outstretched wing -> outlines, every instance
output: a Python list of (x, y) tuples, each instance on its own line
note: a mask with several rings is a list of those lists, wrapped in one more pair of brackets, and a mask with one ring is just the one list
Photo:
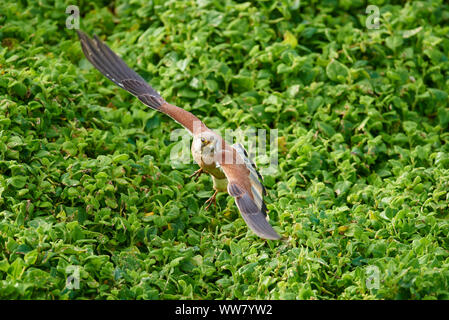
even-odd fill
[(239, 156), (243, 159), (246, 166), (250, 173), (249, 177), (251, 184), (251, 190), (254, 197), (254, 200), (259, 209), (266, 215), (267, 209), (262, 197), (266, 195), (266, 190), (263, 184), (263, 179), (256, 166), (254, 162), (250, 159), (248, 153), (241, 143), (237, 143), (231, 146), (238, 152)]
[[(235, 153), (230, 157), (222, 156), (223, 159), (227, 158), (229, 163), (220, 160), (220, 166), (223, 170), (228, 180), (228, 193), (234, 197), (242, 217), (248, 226), (260, 237), (265, 239), (276, 240), (281, 238), (279, 234), (274, 230), (267, 220), (266, 213), (266, 208), (261, 195), (258, 192), (254, 181), (251, 177), (251, 172), (243, 161), (238, 161), (236, 157), (240, 157), (234, 149), (231, 151), (224, 151), (223, 154), (230, 152)], [(230, 162), (229, 159), (234, 159)]]
[(144, 79), (133, 70), (127, 66), (125, 62), (119, 57), (95, 35), (93, 40), (81, 31), (77, 30), (77, 31), (85, 57), (91, 62), (94, 67), (98, 69), (101, 73), (114, 83), (136, 96), (144, 103), (157, 111), (164, 101), (157, 91), (152, 88)]
[(135, 71), (128, 67), (124, 61), (96, 36), (92, 39), (82, 32), (78, 30), (77, 31), (85, 57), (106, 77), (120, 87), (126, 90), (141, 100), (145, 104), (153, 109), (157, 110), (166, 114), (185, 127), (192, 133), (195, 131), (199, 133), (207, 128), (199, 119), (189, 112), (183, 109), (167, 103), (156, 90), (155, 90), (139, 75)]

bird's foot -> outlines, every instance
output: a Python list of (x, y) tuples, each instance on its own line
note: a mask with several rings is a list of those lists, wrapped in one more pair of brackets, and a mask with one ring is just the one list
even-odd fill
[(212, 203), (214, 204), (214, 207), (216, 207), (216, 198), (218, 191), (215, 191), (213, 195), (207, 200), (206, 200), (205, 204), (207, 204), (208, 202), (208, 204), (205, 208), (205, 210), (208, 210)]
[(202, 168), (200, 168), (200, 169), (196, 171), (190, 176), (189, 177), (189, 178), (193, 178), (194, 181), (197, 181), (198, 179), (204, 172)]

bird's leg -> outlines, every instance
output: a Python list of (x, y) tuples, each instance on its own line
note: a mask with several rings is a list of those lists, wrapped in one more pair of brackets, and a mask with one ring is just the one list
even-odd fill
[(205, 209), (206, 210), (208, 210), (212, 203), (214, 204), (214, 207), (216, 207), (216, 197), (218, 192), (216, 189), (214, 193), (208, 200), (206, 200), (205, 204), (208, 203), (208, 204)]
[(200, 169), (196, 171), (190, 176), (189, 177), (189, 178), (193, 178), (194, 182), (195, 180), (196, 182), (201, 175), (202, 174), (204, 173), (203, 168), (200, 168)]

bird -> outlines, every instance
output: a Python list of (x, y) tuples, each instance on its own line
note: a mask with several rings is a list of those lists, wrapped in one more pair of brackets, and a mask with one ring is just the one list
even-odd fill
[(201, 167), (190, 176), (195, 182), (204, 172), (212, 177), (214, 193), (207, 201), (206, 211), (212, 203), (216, 206), (216, 197), (219, 192), (226, 192), (233, 197), (242, 217), (250, 229), (258, 236), (263, 239), (278, 240), (282, 237), (276, 232), (267, 220), (267, 208), (263, 199), (267, 192), (263, 184), (263, 179), (253, 161), (248, 157), (248, 153), (240, 143), (230, 145), (218, 134), (209, 128), (192, 113), (169, 103), (137, 73), (133, 70), (115, 53), (95, 35), (91, 38), (79, 29), (77, 31), (83, 53), (88, 61), (103, 75), (118, 86), (132, 94), (148, 107), (165, 114), (187, 129), (193, 137), (191, 149), (194, 160)]

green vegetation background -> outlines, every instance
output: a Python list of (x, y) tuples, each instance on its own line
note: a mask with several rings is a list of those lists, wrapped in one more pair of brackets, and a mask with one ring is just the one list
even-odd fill
[[(369, 1), (380, 8), (380, 29), (368, 29), (365, 23), (368, 16), (365, 1), (227, 1), (215, 0), (179, 1), (158, 0), (79, 1), (82, 30), (100, 36), (170, 102), (193, 112), (211, 128), (275, 128), (279, 130), (279, 172), (265, 177), (270, 223), (288, 240), (264, 242), (247, 229), (230, 196), (220, 194), (217, 210), (204, 211), (203, 203), (212, 193), (210, 178), (204, 176), (196, 183), (187, 178), (198, 167), (194, 164), (172, 167), (170, 133), (180, 126), (167, 117), (149, 109), (94, 70), (83, 56), (75, 31), (66, 28), (66, 9), (73, 1), (0, 1), (0, 299), (400, 299), (449, 298), (448, 182), (449, 7), (440, 0), (414, 1)], [(79, 268), (79, 289), (68, 290), (65, 280)]]

